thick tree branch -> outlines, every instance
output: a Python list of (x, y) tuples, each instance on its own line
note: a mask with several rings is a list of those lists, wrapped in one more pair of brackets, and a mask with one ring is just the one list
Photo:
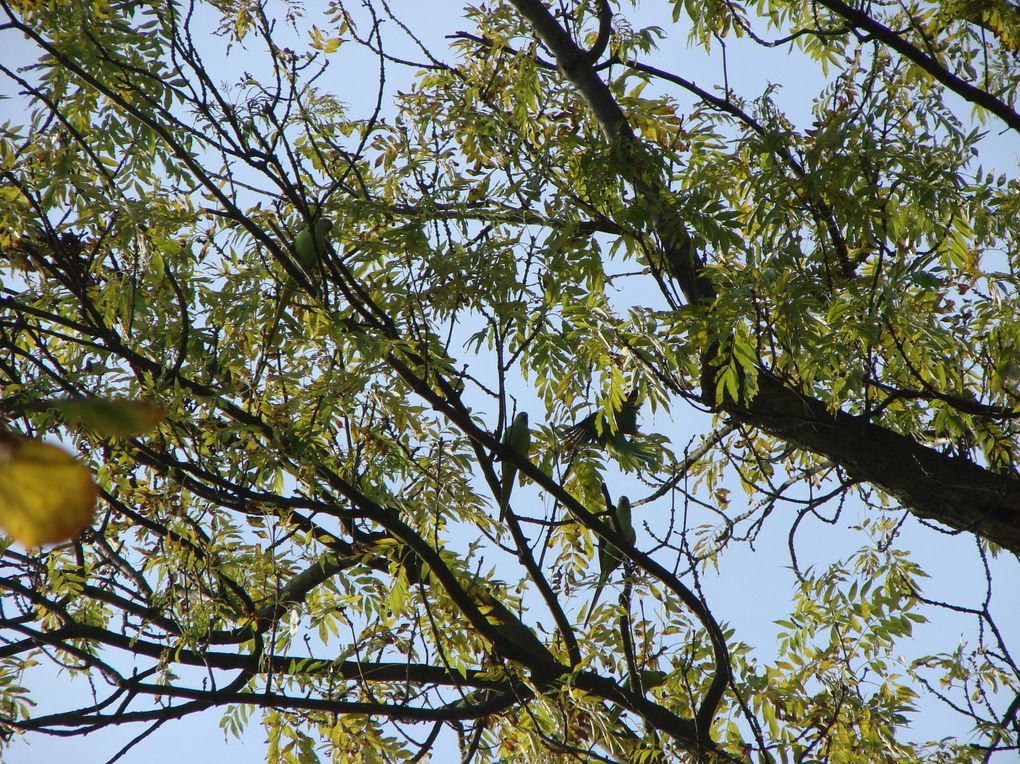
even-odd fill
[(597, 10), (599, 26), (597, 37), (592, 47), (588, 52), (588, 57), (594, 64), (603, 55), (608, 46), (611, 37), (613, 12), (608, 0), (598, 0), (597, 6)]
[(987, 110), (999, 117), (1013, 130), (1020, 132), (1020, 113), (992, 94), (973, 85), (951, 72), (931, 55), (926, 53), (910, 43), (901, 35), (890, 29), (863, 11), (838, 0), (819, 0), (820, 4), (826, 7), (855, 26), (868, 32), (883, 43), (887, 45), (921, 68), (942, 84), (966, 100)]
[(856, 480), (872, 483), (896, 498), (920, 517), (934, 520), (960, 531), (972, 532), (1020, 555), (1020, 481), (1013, 475), (992, 472), (966, 460), (943, 454), (889, 429), (840, 411), (832, 412), (821, 400), (795, 392), (775, 377), (763, 372), (758, 376), (759, 392), (746, 409), (732, 403), (723, 406), (738, 418), (807, 450), (824, 455), (840, 465)]

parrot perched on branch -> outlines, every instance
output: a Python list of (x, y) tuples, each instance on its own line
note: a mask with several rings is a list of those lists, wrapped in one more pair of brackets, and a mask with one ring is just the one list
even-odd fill
[(326, 249), (328, 236), (334, 225), (333, 221), (328, 218), (318, 218), (312, 227), (303, 227), (296, 236), (294, 242), (294, 249), (302, 265), (307, 268), (314, 263), (318, 255), (324, 253)]
[[(530, 444), (529, 418), (527, 412), (519, 412), (514, 418), (504, 435), (503, 444), (519, 456), (527, 460), (529, 454)], [(501, 471), (501, 492), (500, 501), (503, 508), (507, 507), (518, 470), (517, 466), (508, 460), (503, 460)]]
[[(333, 227), (333, 221), (327, 218), (318, 218), (310, 229), (307, 225), (297, 233), (293, 243), (293, 251), (301, 268), (306, 275), (313, 277), (317, 272), (320, 258), (328, 252), (328, 236)], [(281, 302), (285, 308), (296, 294), (299, 287), (294, 277), (289, 277), (281, 292)], [(310, 278), (314, 286), (317, 279)]]
[[(612, 543), (600, 535), (598, 543), (598, 558), (600, 572), (596, 587), (585, 622), (585, 626), (590, 619), (603, 589), (613, 571), (620, 565), (622, 561), (620, 553)], [(633, 545), (636, 540), (636, 534), (632, 522), (631, 502), (627, 496), (621, 496), (614, 508), (609, 504), (610, 514), (610, 525), (628, 544)], [(609, 502), (608, 493), (605, 500)]]
[(594, 443), (601, 448), (610, 444), (616, 439), (637, 433), (637, 416), (639, 409), (639, 389), (635, 387), (630, 393), (620, 409), (615, 414), (612, 427), (604, 414), (597, 412), (590, 415), (563, 431), (563, 440), (568, 450), (573, 450), (590, 443)]
[[(293, 242), (292, 251), (301, 269), (315, 287), (317, 281), (318, 265), (321, 257), (328, 252), (328, 236), (333, 226), (333, 221), (327, 218), (320, 218), (310, 227), (306, 226), (297, 233)], [(280, 292), (279, 303), (265, 344), (271, 347), (276, 340), (280, 322), (301, 288), (297, 280), (289, 274)]]

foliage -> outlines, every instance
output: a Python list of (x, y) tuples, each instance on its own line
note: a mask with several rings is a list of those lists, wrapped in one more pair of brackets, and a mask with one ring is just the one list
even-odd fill
[[(1008, 1), (850, 6), (839, 1), (671, 2), (658, 27), (638, 28), (630, 4), (597, 0), (484, 2), (451, 21), (448, 50), (430, 48), (420, 11), (399, 20), (386, 2), (334, 3), (313, 19), (297, 3), (1, 2), (0, 36), (28, 38), (35, 64), (0, 65), (19, 115), (0, 126), (0, 345), (5, 441), (59, 437), (95, 473), (97, 520), (76, 539), (41, 551), (5, 547), (1, 580), (0, 724), (6, 733), (82, 733), (129, 722), (151, 725), (216, 708), (234, 735), (261, 720), (271, 761), (417, 761), (453, 731), (466, 761), (978, 761), (1020, 745), (1020, 669), (991, 603), (993, 570), (1014, 578), (1020, 545), (1020, 289), (1020, 187), (987, 160), (996, 132), (1016, 138), (1018, 9)], [(710, 63), (748, 40), (762, 57), (794, 55), (823, 74), (821, 90), (794, 115), (781, 88), (740, 94), (661, 67), (659, 50), (701, 52)], [(930, 586), (910, 547), (941, 544), (945, 530), (959, 535), (988, 582), (984, 601), (960, 604)], [(745, 607), (740, 595), (766, 563), (790, 566), (790, 606), (778, 616), (775, 649), (713, 614)], [(32, 673), (51, 662), (96, 688), (92, 705), (34, 712)], [(965, 614), (969, 637), (929, 648), (914, 636), (918, 624)], [(943, 739), (915, 739), (908, 726), (937, 707), (954, 721)], [(615, 552), (606, 595), (586, 621), (599, 574), (598, 548)], [(632, 498), (635, 541), (606, 512), (624, 493)], [(514, 448), (504, 430), (526, 409), (531, 442)], [(378, 99), (365, 108), (351, 81), (378, 74)], [(637, 399), (639, 424), (619, 413)], [(592, 433), (564, 438), (578, 421)]]

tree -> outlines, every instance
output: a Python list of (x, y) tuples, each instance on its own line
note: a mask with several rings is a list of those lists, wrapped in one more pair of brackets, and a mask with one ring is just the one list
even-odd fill
[[(4, 548), (1, 665), (4, 731), (74, 735), (128, 722), (151, 726), (210, 710), (238, 735), (256, 713), (267, 730), (272, 761), (420, 759), (450, 729), (469, 761), (981, 761), (1020, 744), (1020, 666), (991, 598), (993, 570), (1014, 580), (1020, 544), (1020, 289), (1020, 196), (1016, 180), (987, 172), (988, 140), (1016, 136), (1020, 10), (1009, 0), (942, 4), (663, 3), (674, 23), (640, 29), (616, 0), (500, 0), (467, 8), (441, 53), (420, 40), (418, 11), (397, 19), (387, 2), (335, 3), (314, 25), (296, 5), (0, 1), (4, 38), (26, 37), (39, 56), (33, 67), (0, 66), (26, 108), (0, 132), (0, 242), (5, 264), (0, 336), (5, 436), (57, 437), (95, 472), (97, 520), (75, 541), (43, 549)], [(728, 47), (753, 40), (765, 61), (791, 50), (829, 77), (810, 101), (811, 123), (783, 112), (776, 89), (740, 94), (659, 65), (655, 50), (687, 43), (724, 71)], [(711, 583), (739, 553), (790, 565), (792, 597), (772, 654), (719, 619)], [(975, 606), (929, 591), (909, 547), (935, 543), (947, 532), (972, 545), (987, 577), (988, 596)], [(138, 400), (163, 414), (154, 430), (116, 437), (70, 417), (55, 400)], [(31, 679), (36, 662), (54, 662), (95, 689), (90, 703), (35, 714)], [(969, 637), (928, 651), (912, 641), (913, 625), (951, 613), (967, 614)], [(912, 739), (908, 721), (935, 702), (954, 714), (952, 733), (940, 740)], [(346, 103), (345, 87), (368, 72), (366, 52), (379, 75), (378, 103), (363, 113)], [(832, 555), (822, 543), (804, 566), (797, 533), (817, 517), (831, 522)], [(621, 561), (589, 623), (600, 546)], [(289, 243), (323, 219), (334, 223), (308, 264)], [(530, 448), (511, 448), (505, 428), (520, 411), (530, 414)], [(629, 495), (636, 541), (605, 511)], [(685, 420), (697, 436), (673, 442), (658, 411)], [(583, 443), (563, 443), (577, 421), (597, 428)], [(414, 76), (394, 94), (388, 83), (404, 69)], [(788, 551), (767, 540), (775, 527), (789, 536)]]

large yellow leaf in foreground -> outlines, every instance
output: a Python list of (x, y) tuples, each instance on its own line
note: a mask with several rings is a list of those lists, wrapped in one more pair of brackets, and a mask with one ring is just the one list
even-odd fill
[(72, 540), (92, 522), (98, 490), (90, 471), (62, 448), (34, 439), (4, 434), (0, 444), (0, 526), (9, 536), (27, 547)]

